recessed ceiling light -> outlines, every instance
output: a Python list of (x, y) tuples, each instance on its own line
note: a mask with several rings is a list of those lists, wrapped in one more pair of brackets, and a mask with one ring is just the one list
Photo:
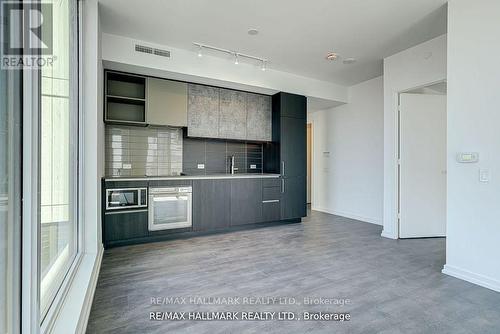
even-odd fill
[(248, 32), (249, 35), (256, 35), (260, 32), (256, 29), (249, 29)]
[(350, 57), (351, 58), (347, 58), (343, 60), (343, 64), (350, 65), (348, 64), (353, 64), (357, 61), (356, 58)]
[(326, 57), (327, 60), (334, 61), (338, 59), (339, 55), (337, 53), (333, 52), (329, 53), (328, 53)]

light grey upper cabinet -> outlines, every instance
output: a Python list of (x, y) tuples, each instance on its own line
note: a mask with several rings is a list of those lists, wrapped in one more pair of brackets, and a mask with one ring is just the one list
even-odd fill
[(247, 94), (243, 92), (226, 89), (220, 89), (220, 99), (219, 122), (219, 138), (239, 139), (243, 140), (247, 139), (246, 132), (247, 134), (247, 121), (246, 98)]
[(199, 137), (218, 138), (219, 126), (219, 89), (214, 87), (192, 84), (188, 84), (188, 136), (195, 137)]
[(148, 78), (147, 93), (147, 123), (155, 125), (164, 125), (180, 127), (185, 127), (188, 125), (187, 116), (187, 83), (154, 78)]
[(243, 92), (233, 90), (194, 84), (188, 84), (188, 101), (187, 114), (188, 126), (188, 136), (193, 137), (200, 137), (256, 141), (272, 141), (272, 109), (271, 105), (272, 101), (270, 96)]
[(247, 93), (247, 102), (246, 106), (247, 110), (247, 117), (246, 130), (247, 140), (264, 141), (272, 141), (272, 116), (271, 97), (269, 96)]

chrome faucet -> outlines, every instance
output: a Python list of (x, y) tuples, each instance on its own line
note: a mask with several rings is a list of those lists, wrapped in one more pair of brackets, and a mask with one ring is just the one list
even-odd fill
[(239, 169), (235, 167), (235, 157), (233, 154), (230, 158), (230, 168), (231, 174), (235, 174), (235, 170), (236, 171)]

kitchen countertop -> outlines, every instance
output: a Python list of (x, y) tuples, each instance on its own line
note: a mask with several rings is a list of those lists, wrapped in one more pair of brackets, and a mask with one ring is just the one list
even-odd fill
[(239, 174), (218, 174), (196, 175), (165, 176), (126, 176), (104, 177), (105, 181), (140, 181), (149, 180), (153, 181), (170, 180), (192, 180), (215, 179), (219, 179), (252, 178), (279, 178), (281, 174), (261, 173), (243, 173)]

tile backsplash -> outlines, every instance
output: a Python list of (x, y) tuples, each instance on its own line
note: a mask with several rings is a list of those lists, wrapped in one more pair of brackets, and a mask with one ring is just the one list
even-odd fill
[(144, 127), (117, 125), (106, 125), (105, 130), (105, 174), (108, 176), (156, 176), (179, 175), (182, 170), (183, 143), (182, 134), (182, 129), (178, 128), (160, 127)]
[[(263, 149), (262, 144), (258, 143), (243, 142), (227, 140), (188, 138), (185, 137), (183, 143), (184, 147), (183, 154), (183, 173), (190, 175), (198, 175), (224, 173), (230, 173), (230, 165), (229, 163), (231, 155), (235, 157), (235, 166), (237, 169), (236, 173), (262, 173)], [(199, 165), (204, 165), (203, 169), (197, 167)]]
[(191, 138), (184, 137), (182, 128), (158, 127), (143, 127), (107, 124), (105, 128), (105, 176), (164, 176), (179, 175), (183, 172), (189, 175), (196, 175), (230, 173), (230, 157), (235, 156), (236, 173), (262, 173), (263, 148), (262, 144), (227, 140)]

